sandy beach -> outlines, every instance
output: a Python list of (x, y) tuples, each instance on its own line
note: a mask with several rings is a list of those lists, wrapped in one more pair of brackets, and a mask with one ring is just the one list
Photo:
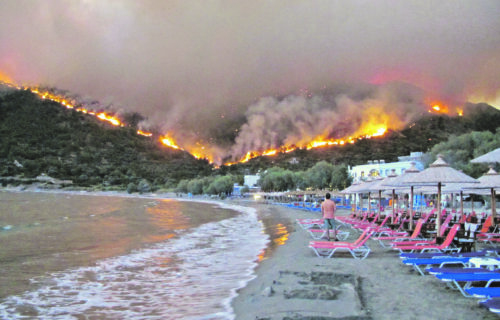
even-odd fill
[[(453, 291), (432, 276), (421, 276), (401, 263), (397, 253), (383, 248), (375, 241), (369, 239), (368, 244), (372, 251), (366, 260), (357, 260), (347, 253), (335, 254), (333, 258), (318, 258), (308, 246), (311, 236), (297, 224), (294, 219), (318, 217), (317, 213), (271, 205), (256, 205), (263, 216), (272, 214), (291, 226), (288, 239), (284, 245), (277, 246), (271, 255), (260, 263), (256, 270), (257, 277), (244, 288), (239, 291), (239, 296), (234, 300), (233, 304), (238, 320), (257, 319), (265, 320), (290, 319), (377, 319), (497, 319), (496, 315), (478, 306), (478, 300), (474, 298), (465, 298), (457, 291)], [(353, 241), (359, 236), (358, 232), (351, 230), (348, 241)], [(339, 215), (348, 215), (348, 210), (339, 210)]]
[[(261, 255), (261, 260), (255, 270), (256, 277), (243, 288), (238, 291), (238, 295), (232, 303), (237, 320), (256, 319), (264, 320), (291, 319), (325, 320), (333, 319), (497, 319), (497, 316), (485, 309), (479, 307), (477, 299), (463, 297), (459, 292), (451, 290), (432, 276), (421, 276), (401, 263), (397, 253), (383, 248), (375, 241), (369, 239), (368, 244), (372, 251), (366, 260), (355, 260), (349, 253), (335, 255), (331, 258), (318, 258), (307, 245), (311, 239), (308, 233), (296, 224), (296, 219), (305, 218), (318, 218), (319, 214), (306, 211), (251, 201), (225, 200), (221, 202), (253, 207), (257, 209), (258, 215), (271, 239), (267, 249)], [(351, 232), (347, 241), (353, 242), (359, 235), (355, 230), (345, 229)], [(144, 198), (160, 198), (164, 199), (174, 195), (145, 195)], [(131, 207), (132, 211), (149, 203), (146, 199), (136, 203), (137, 208)], [(339, 210), (338, 215), (349, 215), (349, 210)], [(28, 279), (28, 275), (19, 273), (19, 279)], [(115, 196), (139, 198), (125, 194)], [(103, 257), (92, 257), (92, 261)], [(193, 200), (205, 201), (201, 198)]]

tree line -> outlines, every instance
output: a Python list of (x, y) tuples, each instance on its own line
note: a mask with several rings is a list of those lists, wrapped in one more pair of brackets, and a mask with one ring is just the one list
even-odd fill
[(415, 151), (425, 152), (429, 162), (438, 153), (442, 153), (451, 165), (474, 177), (480, 176), (485, 171), (485, 166), (469, 164), (470, 159), (500, 146), (498, 127), (500, 123), (500, 111), (486, 105), (469, 105), (462, 117), (451, 117), (444, 115), (425, 115), (401, 131), (390, 131), (383, 138), (361, 140), (341, 147), (321, 148), (309, 150), (300, 149), (270, 157), (259, 157), (244, 163), (216, 168), (206, 160), (195, 158), (186, 152), (163, 147), (156, 139), (136, 135), (137, 124), (142, 117), (136, 113), (124, 115), (127, 125), (123, 127), (114, 127), (86, 114), (64, 107), (58, 103), (41, 99), (29, 91), (21, 90), (0, 91), (0, 175), (3, 185), (30, 181), (42, 173), (58, 179), (73, 181), (73, 188), (88, 188), (100, 190), (127, 190), (131, 192), (145, 192), (162, 190), (223, 195), (231, 194), (235, 183), (243, 185), (243, 175), (260, 173), (259, 183), (263, 191), (278, 191), (313, 188), (318, 189), (342, 189), (350, 185), (351, 181), (347, 173), (347, 165), (357, 165), (373, 159), (383, 159), (387, 162), (397, 161), (397, 157)]

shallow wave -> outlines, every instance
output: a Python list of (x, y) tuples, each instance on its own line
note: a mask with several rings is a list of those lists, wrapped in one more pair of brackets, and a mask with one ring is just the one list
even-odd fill
[(49, 319), (131, 319), (234, 319), (231, 301), (236, 295), (236, 291), (253, 278), (258, 255), (265, 247), (269, 238), (262, 232), (263, 228), (252, 208), (225, 205), (224, 207), (243, 212), (234, 218), (208, 223), (180, 234), (178, 237), (129, 254), (100, 261), (94, 267), (84, 267), (54, 274), (46, 278), (32, 280), (38, 289), (19, 296), (8, 297), (0, 305), (0, 318), (5, 319), (22, 319), (26, 318)]

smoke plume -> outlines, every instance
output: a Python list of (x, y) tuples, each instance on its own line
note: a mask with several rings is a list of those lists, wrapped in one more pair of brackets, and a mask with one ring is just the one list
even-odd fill
[[(6, 0), (0, 6), (0, 79), (9, 79), (21, 84), (54, 86), (91, 97), (124, 112), (139, 112), (147, 118), (143, 125), (152, 126), (170, 133), (179, 145), (207, 153), (216, 158), (231, 156), (236, 158), (247, 151), (288, 144), (305, 144), (310, 137), (335, 135), (355, 130), (357, 124), (380, 111), (396, 116), (395, 121), (403, 123), (432, 100), (455, 106), (470, 101), (485, 101), (498, 107), (500, 68), (500, 2), (496, 0), (390, 1), (335, 1), (268, 1), (124, 0), (118, 1)], [(393, 86), (394, 81), (408, 86)]]

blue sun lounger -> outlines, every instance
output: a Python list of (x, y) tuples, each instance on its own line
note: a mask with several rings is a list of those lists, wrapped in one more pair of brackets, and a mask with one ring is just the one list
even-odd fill
[(422, 276), (425, 275), (424, 270), (429, 267), (438, 265), (439, 267), (443, 267), (447, 265), (460, 265), (466, 267), (468, 262), (472, 258), (468, 257), (440, 256), (442, 257), (428, 258), (422, 258), (424, 259), (416, 258), (408, 258), (401, 261), (406, 265), (411, 265), (416, 271), (420, 273)]
[(470, 295), (477, 298), (491, 298), (500, 297), (500, 287), (490, 287), (488, 283), (485, 287), (473, 287), (467, 288), (466, 287), (465, 292)]
[[(494, 282), (500, 282), (500, 272), (496, 271), (490, 271), (486, 270), (485, 272), (477, 273), (466, 273), (444, 274), (436, 274), (435, 277), (445, 282), (451, 288), (456, 289), (460, 291), (464, 297), (473, 297), (464, 290), (471, 288), (473, 283), (483, 282), (487, 282), (487, 286)], [(463, 285), (459, 284), (463, 282)]]
[(453, 273), (457, 274), (462, 273), (460, 274), (469, 273), (479, 273), (490, 270), (488, 270), (484, 268), (472, 268), (464, 267), (466, 268), (460, 267), (432, 267), (424, 269), (426, 272), (432, 275), (441, 274), (453, 274)]
[(497, 256), (495, 251), (488, 250), (481, 250), (483, 251), (471, 252), (446, 253), (438, 252), (426, 252), (404, 253), (400, 253), (400, 258), (404, 259), (409, 258), (429, 258), (449, 256), (454, 257), (476, 257), (493, 256)]
[(487, 308), (490, 311), (497, 314), (500, 314), (500, 298), (492, 298), (482, 301), (479, 302), (480, 306)]

